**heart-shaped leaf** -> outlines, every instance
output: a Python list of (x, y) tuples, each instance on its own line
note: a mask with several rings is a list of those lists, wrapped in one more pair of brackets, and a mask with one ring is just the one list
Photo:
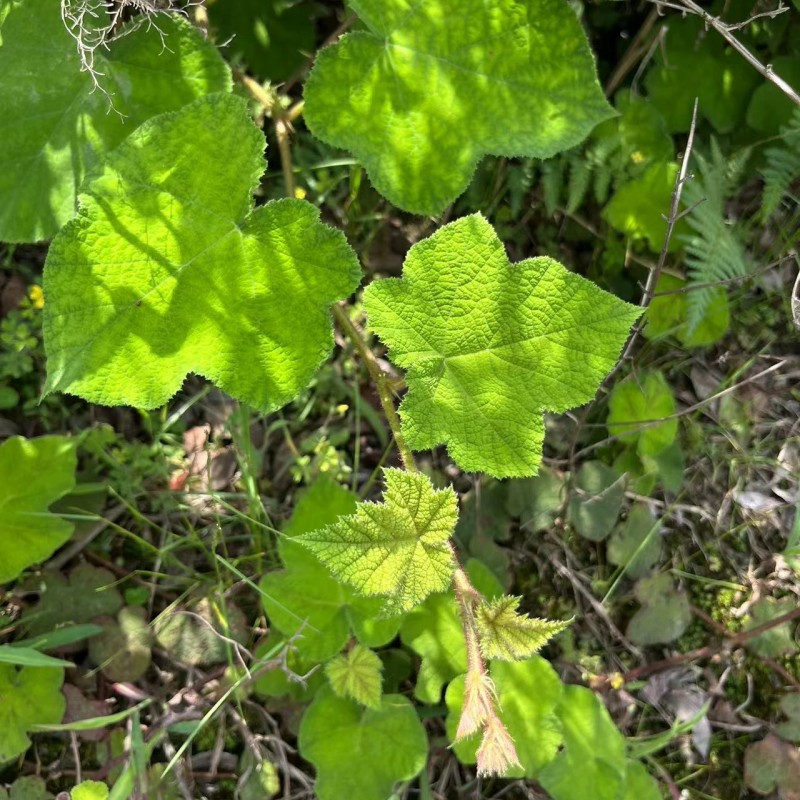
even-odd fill
[(48, 362), (47, 391), (66, 391), (103, 404), (123, 404), (151, 408), (165, 403), (179, 388), (188, 372), (203, 374), (233, 396), (267, 412), (286, 404), (304, 388), (333, 345), (329, 304), (350, 294), (359, 282), (360, 268), (342, 233), (320, 223), (316, 207), (290, 198), (252, 209), (252, 195), (264, 169), (264, 136), (251, 122), (244, 99), (219, 94), (202, 98), (174, 113), (161, 115), (143, 125), (103, 162), (102, 168), (83, 188), (78, 217), (66, 225), (52, 243), (46, 263), (44, 336)]
[(13, 437), (0, 444), (0, 518), (3, 528), (0, 544), (0, 584), (14, 580), (26, 568), (47, 558), (70, 538), (74, 525), (47, 511), (51, 504), (68, 493), (75, 485), (76, 460), (74, 442), (62, 436), (47, 436), (28, 440), (18, 437)]
[(398, 207), (421, 214), (438, 214), (465, 189), (479, 160), (486, 154), (545, 158), (578, 144), (597, 123), (613, 114), (600, 89), (585, 35), (572, 8), (559, 0), (503, 0), (497, 4), (477, 0), (352, 0), (350, 4), (368, 29), (349, 34), (332, 47), (321, 51), (305, 89), (305, 117), (312, 132), (320, 139), (353, 152), (364, 165), (376, 188)]
[(66, 701), (61, 691), (65, 671), (60, 668), (26, 667), (18, 668), (14, 666), (0, 663), (0, 749), (0, 765), (12, 760), (26, 751), (31, 743), (29, 734), (36, 725), (60, 723), (66, 709)]
[(318, 692), (314, 701), (304, 714), (299, 735), (300, 753), (315, 765), (317, 771), (316, 794), (319, 800), (383, 800), (391, 794), (395, 782), (411, 779), (424, 767), (429, 749), (425, 730), (411, 702), (401, 695), (385, 695), (378, 709), (364, 708), (352, 700), (336, 697), (328, 688)]

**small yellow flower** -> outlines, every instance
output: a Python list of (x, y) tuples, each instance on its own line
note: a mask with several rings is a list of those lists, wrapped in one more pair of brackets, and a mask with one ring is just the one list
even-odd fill
[(28, 297), (33, 307), (39, 310), (43, 309), (44, 305), (44, 294), (41, 286), (37, 285), (34, 285), (29, 288)]
[(302, 187), (297, 186), (294, 190), (294, 197), (297, 199), (303, 200), (306, 198), (307, 194), (306, 190)]
[(487, 721), (483, 730), (483, 737), (477, 752), (477, 771), (479, 776), (503, 776), (511, 767), (521, 767), (513, 740), (508, 731), (498, 717), (492, 714)]
[(349, 405), (344, 403), (336, 406), (335, 410), (339, 416), (344, 416), (349, 409)]

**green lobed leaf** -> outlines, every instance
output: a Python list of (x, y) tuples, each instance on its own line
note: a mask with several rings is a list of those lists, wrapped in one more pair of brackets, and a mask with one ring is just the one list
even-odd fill
[(71, 800), (107, 800), (109, 793), (108, 787), (104, 783), (97, 781), (84, 781), (74, 787), (70, 794)]
[(541, 467), (535, 477), (511, 481), (508, 492), (508, 511), (511, 515), (520, 518), (520, 526), (533, 533), (548, 529), (553, 525), (563, 505), (565, 486), (564, 476), (547, 467)]
[[(793, 622), (787, 622), (772, 628), (748, 640), (748, 648), (759, 655), (770, 658), (777, 658), (791, 656), (798, 652), (798, 645), (795, 640), (793, 632)], [(769, 597), (763, 597), (752, 605), (746, 622), (745, 629), (755, 627), (771, 621), (793, 610), (797, 607), (796, 601), (790, 597), (780, 600)]]
[[(273, 626), (267, 637), (256, 646), (254, 653), (256, 660), (275, 659), (279, 661), (273, 668), (263, 672), (258, 666), (259, 677), (253, 682), (253, 688), (258, 694), (268, 697), (282, 697), (289, 696), (294, 702), (308, 702), (313, 698), (320, 687), (325, 681), (324, 672), (316, 668), (320, 662), (311, 660), (305, 660), (296, 646), (288, 645), (286, 638)], [(296, 644), (301, 644), (305, 639), (299, 639)], [(303, 680), (294, 680), (295, 676)]]
[(152, 635), (148, 626), (146, 612), (144, 608), (127, 606), (121, 609), (116, 618), (106, 617), (96, 620), (103, 628), (103, 632), (92, 638), (89, 643), (89, 655), (91, 662), (101, 668), (104, 675), (111, 681), (126, 681), (135, 682), (144, 675), (151, 663), (151, 649)]
[(614, 530), (608, 542), (608, 559), (610, 563), (624, 568), (625, 575), (635, 580), (646, 574), (659, 560), (662, 548), (660, 532), (661, 522), (655, 519), (648, 505), (640, 502), (632, 506), (625, 521)]
[(272, 626), (288, 638), (298, 636), (294, 642), (302, 662), (307, 666), (322, 662), (334, 656), (344, 647), (352, 631), (361, 643), (371, 647), (383, 646), (396, 636), (400, 622), (398, 618), (378, 619), (383, 602), (379, 599), (359, 597), (353, 589), (335, 578), (314, 554), (296, 540), (302, 534), (317, 530), (356, 510), (356, 496), (339, 485), (329, 477), (322, 475), (301, 496), (279, 543), (279, 553), (285, 569), (267, 573), (260, 582), (263, 604)]
[(556, 712), (563, 726), (564, 750), (540, 772), (538, 780), (548, 793), (560, 800), (619, 800), (625, 783), (626, 759), (624, 738), (610, 717), (605, 707), (590, 689), (578, 686), (565, 686)]
[(426, 765), (428, 746), (425, 730), (411, 702), (401, 695), (384, 695), (378, 709), (365, 709), (353, 701), (337, 697), (329, 690), (323, 688), (303, 716), (299, 736), (300, 754), (314, 764), (317, 773), (316, 796), (321, 800), (387, 800), (396, 782), (411, 779)]
[(370, 708), (379, 708), (381, 703), (381, 674), (383, 665), (379, 657), (371, 650), (360, 645), (356, 645), (344, 655), (339, 655), (326, 664), (325, 671), (334, 692), (340, 697), (346, 697)]
[[(77, 734), (83, 741), (99, 742), (106, 738), (108, 731), (105, 726), (101, 727), (105, 722), (109, 728), (113, 725), (114, 720), (110, 718), (108, 705), (103, 699), (90, 699), (76, 686), (66, 682), (61, 688), (66, 700), (66, 709), (62, 724), (69, 726), (74, 725)], [(87, 730), (87, 726), (94, 726), (98, 726)]]
[[(781, 126), (788, 124), (796, 107), (792, 101), (780, 88), (770, 81), (758, 81), (758, 87), (753, 94), (746, 115), (747, 124), (765, 137), (779, 135)], [(787, 54), (772, 59), (771, 64), (773, 71), (791, 86), (796, 87), (800, 84), (800, 64), (795, 56)]]
[(0, 800), (53, 800), (54, 795), (47, 790), (45, 781), (40, 777), (32, 775), (27, 775), (16, 778), (9, 788), (8, 792), (0, 786)]
[(400, 633), (402, 642), (421, 657), (421, 661), (415, 684), (414, 695), (421, 702), (430, 704), (439, 703), (444, 685), (467, 669), (464, 635), (455, 600), (452, 594), (438, 594), (430, 597), (418, 608), (406, 615)]
[[(535, 778), (543, 767), (554, 758), (563, 740), (560, 721), (554, 712), (561, 698), (564, 686), (553, 668), (545, 659), (535, 656), (521, 662), (492, 662), (490, 672), (500, 703), (500, 715), (514, 741), (522, 769), (516, 768), (509, 771), (506, 777), (522, 777)], [(446, 726), (449, 739), (454, 739), (462, 709), (464, 696), (464, 675), (450, 682), (446, 695), (448, 711)], [(461, 762), (474, 765), (480, 736), (476, 734), (459, 742), (454, 742), (452, 748)]]
[(544, 432), (543, 411), (562, 411), (592, 400), (600, 381), (614, 365), (640, 309), (622, 301), (549, 258), (541, 257), (511, 264), (492, 226), (480, 215), (472, 215), (440, 228), (433, 236), (413, 246), (405, 260), (403, 277), (376, 281), (368, 287), (363, 298), (371, 326), (389, 349), (393, 362), (406, 369), (408, 391), (399, 409), (408, 446), (418, 451), (446, 443), (452, 458), (464, 471), (484, 471), (496, 477), (521, 477), (535, 474), (541, 460)]
[(312, 133), (320, 139), (353, 152), (364, 165), (376, 189), (398, 207), (417, 213), (438, 214), (465, 189), (479, 160), (486, 154), (546, 158), (580, 143), (597, 123), (613, 115), (598, 83), (593, 59), (584, 33), (572, 8), (559, 0), (426, 0), (353, 0), (350, 4), (368, 29), (347, 34), (334, 46), (321, 51), (306, 85), (304, 115)]
[(735, 50), (726, 46), (722, 37), (710, 37), (702, 18), (690, 15), (685, 18), (671, 18), (663, 44), (654, 53), (654, 66), (646, 73), (645, 84), (649, 99), (662, 113), (671, 133), (683, 133), (689, 131), (695, 100), (698, 100), (698, 115), (708, 120), (718, 133), (730, 132), (742, 124), (752, 92), (762, 82), (758, 74)]
[(57, 3), (47, 0), (6, 0), (0, 54), (0, 139), (3, 143), (3, 156), (0, 165), (0, 240), (16, 242), (48, 239), (75, 214), (76, 192), (88, 171), (147, 118), (175, 109), (210, 92), (231, 90), (231, 73), (214, 48), (194, 27), (178, 16), (161, 14), (155, 27), (143, 17), (127, 26), (125, 33), (107, 49), (100, 47), (95, 50), (95, 65), (101, 85), (112, 97), (115, 110), (111, 111), (107, 94), (95, 89), (90, 75), (80, 69), (76, 42), (66, 30)]
[(15, 666), (0, 663), (0, 765), (17, 758), (27, 750), (31, 743), (28, 734), (35, 725), (61, 722), (67, 703), (60, 690), (64, 677), (64, 668), (23, 667), (19, 669)]
[(279, 409), (305, 387), (333, 346), (329, 304), (350, 294), (359, 283), (360, 268), (342, 233), (320, 223), (318, 209), (294, 198), (273, 202), (252, 210), (252, 196), (264, 169), (264, 136), (250, 120), (245, 100), (220, 94), (202, 98), (176, 112), (150, 119), (109, 155), (81, 192), (79, 216), (67, 224), (53, 241), (46, 262), (44, 280), (46, 302), (43, 325), (48, 367), (46, 391), (68, 391), (94, 402), (152, 408), (167, 402), (190, 371), (202, 374), (231, 395), (264, 411)]
[(620, 512), (625, 490), (625, 476), (618, 476), (612, 468), (600, 461), (590, 461), (582, 464), (575, 477), (575, 486), (568, 503), (568, 518), (580, 536), (594, 542), (604, 540), (611, 532)]
[(646, 645), (663, 644), (671, 642), (679, 638), (690, 624), (692, 617), (689, 600), (686, 594), (677, 590), (674, 586), (669, 574), (656, 574), (639, 580), (635, 587), (635, 594), (642, 606), (633, 616), (627, 626), (626, 634), (635, 644)]
[(281, 782), (277, 768), (273, 762), (263, 758), (257, 759), (252, 749), (246, 748), (240, 757), (238, 769), (241, 781), (238, 787), (238, 800), (269, 800), (279, 794), (281, 790)]
[(111, 571), (86, 564), (80, 564), (71, 570), (68, 578), (57, 572), (44, 571), (41, 577), (26, 582), (23, 588), (28, 592), (40, 592), (39, 602), (24, 613), (22, 619), (23, 628), (31, 637), (47, 636), (61, 626), (87, 623), (98, 617), (115, 614), (122, 607), (122, 598), (115, 587), (116, 579)]
[(623, 442), (635, 442), (640, 456), (655, 456), (674, 442), (678, 429), (678, 419), (670, 419), (676, 412), (676, 402), (671, 388), (662, 373), (658, 371), (644, 371), (638, 375), (615, 386), (609, 399), (607, 423), (610, 434), (616, 436)]
[(46, 559), (70, 538), (74, 525), (47, 511), (48, 507), (58, 499), (68, 494), (75, 484), (76, 459), (74, 442), (63, 436), (46, 436), (34, 439), (12, 437), (0, 444), (0, 518), (4, 527), (0, 544), (0, 584), (14, 580), (28, 567)]
[(458, 517), (456, 493), (450, 488), (436, 490), (426, 475), (393, 469), (384, 469), (386, 487), (383, 504), (364, 502), (357, 505), (355, 514), (341, 518), (327, 527), (300, 535), (296, 539), (307, 547), (328, 567), (335, 577), (352, 585), (360, 595), (386, 597), (385, 611), (390, 614), (408, 611), (421, 603), (429, 594), (443, 591), (449, 586), (454, 566), (450, 542)]
[(686, 291), (678, 292), (686, 287), (686, 281), (663, 272), (657, 283), (655, 295), (646, 312), (647, 324), (642, 333), (647, 339), (657, 339), (669, 335), (675, 335), (683, 345), (690, 348), (713, 344), (727, 332), (729, 325), (729, 307), (727, 295), (723, 288), (712, 291), (702, 319), (690, 333), (687, 321), (688, 304)]
[(624, 793), (621, 800), (664, 800), (657, 782), (641, 762), (633, 759), (628, 759), (626, 763)]
[[(157, 643), (165, 649), (173, 660), (192, 666), (206, 666), (230, 661), (235, 642), (246, 643), (249, 633), (249, 626), (242, 611), (230, 600), (220, 602), (206, 596), (189, 609), (173, 608), (159, 617), (153, 625)], [(131, 607), (127, 621), (133, 658), (130, 660), (146, 670), (145, 659), (149, 664), (149, 638), (146, 631), (140, 627), (143, 623), (137, 609)], [(124, 632), (111, 630), (109, 645), (118, 636)]]
[(572, 620), (554, 621), (532, 617), (518, 613), (517, 609), (522, 597), (502, 596), (493, 600), (481, 602), (475, 611), (476, 622), (480, 636), (480, 647), (485, 658), (512, 661), (522, 660), (536, 653), (553, 637), (568, 627)]
[(782, 713), (787, 717), (786, 721), (778, 723), (775, 727), (775, 733), (785, 740), (800, 744), (800, 694), (795, 693), (786, 695), (781, 699), (779, 707)]
[(777, 789), (780, 800), (796, 800), (800, 795), (800, 748), (792, 745), (770, 734), (760, 741), (747, 746), (744, 757), (744, 783), (761, 795), (769, 795)]
[[(660, 161), (649, 166), (642, 174), (619, 186), (612, 198), (603, 211), (603, 216), (612, 227), (634, 240), (646, 240), (651, 251), (656, 253), (660, 252), (663, 246), (667, 228), (665, 216), (669, 211), (678, 167), (675, 163)], [(676, 223), (669, 245), (670, 253), (680, 248), (680, 235), (689, 231), (685, 218)]]

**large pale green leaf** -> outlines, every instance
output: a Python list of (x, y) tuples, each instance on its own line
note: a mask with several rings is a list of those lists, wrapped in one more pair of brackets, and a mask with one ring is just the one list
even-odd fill
[(428, 239), (412, 247), (404, 264), (403, 277), (376, 281), (367, 288), (364, 299), (371, 326), (390, 349), (391, 359), (406, 370), (409, 390), (399, 409), (408, 444), (417, 451), (446, 443), (451, 456), (464, 471), (483, 471), (497, 477), (521, 477), (535, 474), (541, 460), (544, 432), (543, 411), (563, 411), (592, 400), (600, 381), (614, 365), (630, 329), (642, 310), (622, 301), (549, 258), (541, 257), (510, 264), (495, 231), (481, 215), (472, 215), (445, 226)]
[(674, 416), (676, 412), (676, 400), (669, 384), (661, 371), (645, 371), (616, 385), (609, 399), (609, 411), (607, 421), (609, 433), (622, 441), (636, 443), (639, 456), (655, 456), (674, 442), (678, 429), (678, 421)]
[(31, 743), (28, 735), (35, 725), (60, 723), (64, 714), (67, 702), (60, 690), (64, 676), (64, 668), (24, 667), (20, 669), (12, 665), (0, 664), (0, 766), (25, 752)]
[(245, 100), (218, 93), (146, 122), (106, 159), (101, 169), (83, 188), (78, 217), (67, 224), (53, 241), (46, 262), (44, 336), (48, 362), (47, 391), (66, 391), (103, 404), (126, 404), (150, 408), (167, 402), (190, 371), (202, 374), (235, 397), (265, 411), (281, 407), (304, 388), (333, 345), (329, 304), (350, 294), (359, 282), (359, 263), (340, 232), (319, 223), (319, 212), (308, 203), (292, 199), (272, 202), (253, 211), (251, 198), (264, 169), (264, 137), (249, 118)]
[(48, 506), (65, 495), (74, 487), (76, 462), (74, 443), (65, 437), (55, 435), (27, 440), (21, 437), (13, 437), (0, 444), (0, 517), (2, 528), (0, 535), (0, 584), (13, 580), (26, 568), (47, 558), (70, 538), (74, 525), (48, 512)]
[(324, 475), (303, 493), (280, 541), (279, 550), (284, 569), (267, 573), (260, 582), (263, 604), (273, 628), (289, 637), (301, 634), (294, 642), (299, 654), (305, 662), (319, 663), (333, 656), (343, 648), (352, 631), (363, 644), (373, 647), (384, 645), (396, 635), (399, 625), (398, 618), (377, 619), (382, 605), (381, 599), (358, 597), (353, 589), (334, 578), (313, 553), (296, 541), (296, 537), (334, 523), (341, 516), (352, 514), (356, 508), (356, 496)]
[[(553, 667), (544, 659), (534, 656), (520, 663), (492, 662), (490, 672), (499, 700), (501, 717), (514, 740), (521, 767), (510, 770), (506, 777), (535, 777), (544, 766), (554, 758), (562, 741), (561, 724), (554, 712), (561, 698), (564, 687)], [(446, 700), (449, 712), (446, 722), (448, 737), (454, 740), (464, 699), (464, 676), (459, 676), (448, 685)], [(474, 735), (452, 745), (455, 753), (463, 763), (473, 764), (480, 736)]]
[(316, 795), (320, 800), (387, 800), (396, 782), (413, 778), (425, 765), (428, 749), (425, 731), (411, 702), (401, 695), (384, 695), (378, 709), (365, 709), (353, 701), (337, 697), (327, 688), (319, 691), (316, 698), (304, 715), (299, 732), (299, 748), (302, 756), (313, 763), (317, 770)]
[(590, 689), (578, 686), (566, 686), (556, 712), (562, 723), (565, 748), (539, 775), (539, 781), (549, 794), (562, 800), (618, 800), (623, 794), (625, 784), (626, 758), (624, 738), (612, 721), (606, 709)]
[[(0, 4), (8, 14), (3, 22), (0, 56), (0, 138), (4, 148), (0, 160), (0, 241), (33, 241), (50, 238), (75, 212), (75, 194), (89, 168), (147, 119), (162, 112), (174, 110), (209, 92), (230, 90), (230, 72), (214, 48), (187, 21), (175, 16), (160, 14), (155, 27), (142, 18), (108, 49), (101, 47), (95, 51), (95, 66), (105, 92), (95, 89), (88, 73), (81, 72), (76, 43), (63, 25), (58, 3), (51, 0), (4, 0)], [(109, 94), (116, 110), (109, 109)]]
[(321, 51), (305, 89), (305, 117), (311, 130), (319, 139), (352, 151), (364, 165), (376, 188), (398, 207), (418, 213), (438, 214), (465, 189), (479, 160), (486, 154), (545, 158), (580, 143), (596, 124), (614, 114), (600, 90), (587, 40), (573, 9), (562, 0), (425, 0), (353, 0), (350, 4), (368, 29), (346, 35), (333, 47)]
[(429, 594), (443, 591), (449, 586), (454, 565), (450, 539), (457, 521), (457, 498), (452, 489), (436, 490), (426, 475), (387, 468), (384, 472), (386, 487), (383, 503), (359, 502), (354, 515), (339, 518), (333, 525), (303, 534), (297, 540), (307, 547), (328, 567), (335, 577), (352, 585), (360, 595), (386, 597), (386, 612), (396, 613), (410, 610), (424, 601)]

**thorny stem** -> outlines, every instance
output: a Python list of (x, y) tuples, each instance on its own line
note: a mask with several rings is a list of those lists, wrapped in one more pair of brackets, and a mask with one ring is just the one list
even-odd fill
[(744, 26), (754, 19), (764, 16), (773, 17), (789, 9), (781, 4), (775, 11), (757, 15), (740, 24), (730, 25), (715, 17), (693, 0), (677, 0), (680, 4), (671, 3), (660, 0), (650, 0), (660, 7), (666, 7), (675, 9), (684, 13), (688, 11), (702, 18), (706, 24), (718, 32), (729, 44), (734, 49), (764, 77), (771, 82), (794, 103), (800, 107), (800, 96), (785, 80), (775, 73), (771, 64), (765, 65), (743, 44), (734, 36), (733, 31)]
[(662, 660), (648, 663), (622, 674), (597, 676), (592, 683), (592, 688), (601, 689), (616, 683), (622, 685), (648, 676), (678, 665), (713, 657), (725, 650), (731, 650), (739, 646), (745, 646), (753, 638), (772, 629), (800, 618), (800, 607), (754, 627), (746, 629), (734, 634), (727, 634), (720, 645), (709, 645)]
[[(688, 166), (693, 146), (697, 120), (698, 100), (696, 97), (689, 133), (680, 168), (676, 176), (672, 194), (669, 214), (665, 218), (667, 225), (665, 236), (659, 258), (654, 268), (650, 270), (639, 306), (646, 311), (652, 301), (659, 278), (666, 264), (670, 242), (676, 223), (687, 213), (679, 211), (684, 184), (689, 177)], [(622, 354), (613, 368), (605, 378), (598, 389), (598, 393), (609, 384), (631, 355), (635, 343), (646, 322), (642, 318), (635, 325), (627, 341)], [(571, 443), (568, 463), (573, 466), (580, 434), (591, 410), (591, 404), (584, 409), (577, 426)]]
[[(655, 293), (655, 289), (668, 257), (669, 246), (676, 224), (686, 213), (679, 210), (684, 185), (689, 178), (688, 167), (693, 147), (697, 121), (698, 102), (696, 98), (693, 109), (692, 119), (680, 169), (675, 179), (669, 213), (666, 219), (667, 227), (661, 251), (655, 268), (650, 271), (644, 290), (640, 305), (645, 311), (649, 306)], [(630, 357), (634, 343), (644, 326), (644, 322), (640, 320), (636, 325), (616, 366), (604, 381), (606, 385), (624, 362)]]

